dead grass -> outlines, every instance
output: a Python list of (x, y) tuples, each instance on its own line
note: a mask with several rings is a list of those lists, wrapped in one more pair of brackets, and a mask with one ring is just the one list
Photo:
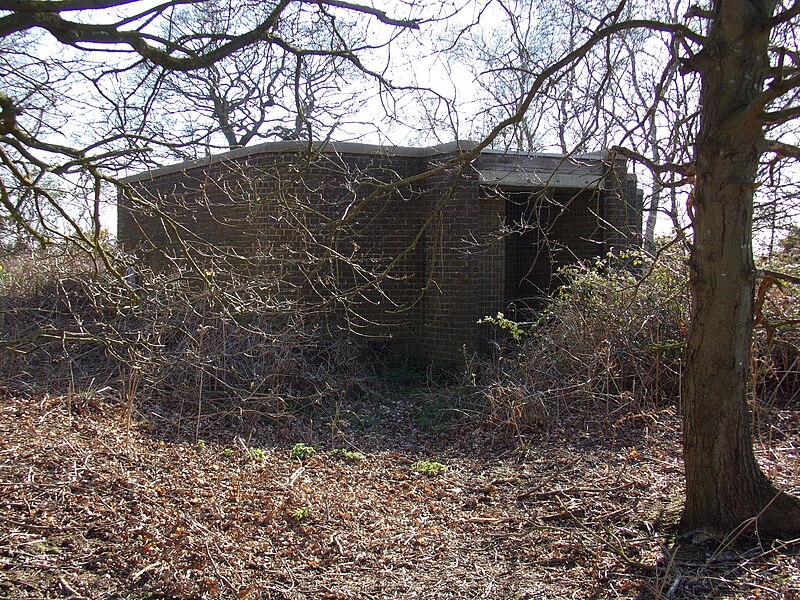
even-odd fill
[[(170, 410), (154, 406), (130, 417), (117, 398), (101, 394), (34, 395), (6, 389), (0, 398), (0, 598), (232, 598), (595, 598), (800, 597), (800, 560), (796, 544), (741, 539), (728, 546), (711, 541), (675, 539), (672, 532), (682, 488), (677, 416), (672, 408), (648, 414), (630, 414), (602, 426), (588, 421), (553, 420), (548, 430), (528, 436), (524, 452), (468, 419), (447, 431), (420, 431), (414, 416), (422, 400), (402, 393), (341, 407), (336, 416), (316, 424), (309, 415), (292, 424), (253, 422), (243, 429), (215, 421), (200, 431), (206, 442), (195, 444), (191, 428), (180, 428)], [(759, 413), (758, 448), (763, 467), (784, 486), (797, 493), (800, 480), (800, 411), (770, 408)], [(411, 467), (418, 460), (438, 461), (448, 467), (444, 474), (429, 478)], [(289, 456), (293, 444), (300, 441), (316, 445), (318, 451), (304, 463)], [(349, 463), (336, 457), (333, 448), (361, 449), (366, 459)], [(248, 452), (253, 447), (265, 451), (261, 461)]]

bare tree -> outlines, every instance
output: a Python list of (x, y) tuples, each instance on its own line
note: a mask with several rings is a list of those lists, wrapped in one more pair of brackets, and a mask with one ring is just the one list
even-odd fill
[[(178, 155), (182, 158), (197, 158), (198, 151), (208, 153), (224, 148), (239, 148), (259, 140), (305, 140), (328, 137), (343, 117), (354, 110), (359, 72), (344, 57), (327, 55), (295, 55), (278, 45), (263, 40), (248, 46), (205, 68), (184, 72), (167, 71), (144, 65), (132, 73), (130, 81), (140, 99), (151, 96), (153, 102), (140, 101), (141, 108), (154, 112), (146, 121), (154, 137), (165, 133), (165, 124), (169, 124), (170, 136), (179, 148)], [(345, 51), (361, 43), (352, 25), (325, 15), (315, 15), (301, 8), (286, 10), (273, 31), (299, 45), (330, 52)], [(190, 38), (196, 30), (206, 30), (222, 35), (253, 19), (254, 7), (216, 2), (177, 6), (163, 26), (165, 38), (178, 40)]]
[(675, 172), (679, 183), (695, 184), (688, 198), (688, 211), (692, 218), (691, 269), (692, 320), (687, 345), (687, 372), (683, 383), (684, 429), (684, 454), (687, 490), (682, 526), (722, 534), (744, 527), (771, 534), (800, 532), (800, 501), (775, 489), (758, 466), (752, 449), (747, 393), (754, 319), (754, 291), (756, 276), (752, 244), (753, 217), (759, 162), (766, 152), (776, 159), (800, 157), (800, 150), (791, 137), (786, 141), (765, 139), (765, 131), (777, 132), (800, 115), (795, 99), (800, 82), (798, 52), (795, 39), (800, 4), (764, 0), (718, 1), (706, 8), (692, 7), (687, 14), (687, 24), (660, 20), (644, 12), (626, 17), (624, 0), (606, 14), (597, 14), (594, 27), (584, 32), (574, 48), (538, 70), (513, 114), (496, 125), (476, 152), (500, 136), (506, 128), (519, 125), (551, 81), (576, 67), (590, 52), (625, 31), (639, 30), (673, 38), (669, 45), (680, 62), (682, 77), (697, 76), (702, 87), (698, 105), (693, 107), (687, 97), (686, 115), (696, 110), (699, 118), (698, 132), (689, 139), (693, 151), (692, 164), (656, 164), (641, 153), (627, 151), (657, 172)]
[(791, 101), (800, 82), (794, 59), (782, 64), (783, 56), (797, 56), (795, 47), (777, 51), (778, 62), (770, 62), (770, 43), (778, 31), (795, 26), (800, 4), (783, 8), (779, 2), (764, 0), (757, 2), (738, 1), (714, 3), (709, 11), (695, 11), (696, 19), (709, 23), (700, 49), (689, 57), (685, 68), (696, 70), (702, 79), (701, 122), (695, 146), (696, 184), (694, 195), (693, 239), (691, 261), (692, 320), (687, 349), (687, 370), (683, 393), (685, 415), (684, 440), (687, 492), (683, 521), (684, 527), (731, 530), (752, 519), (759, 530), (774, 532), (800, 532), (800, 502), (776, 490), (759, 469), (752, 450), (747, 397), (753, 322), (753, 302), (756, 272), (754, 265), (751, 235), (756, 181), (760, 157), (769, 148), (764, 138), (765, 127), (789, 121), (800, 113)]
[[(659, 213), (670, 216), (676, 229), (682, 226), (677, 194), (671, 192), (683, 183), (684, 176), (673, 168), (661, 169), (656, 165), (691, 163), (688, 140), (696, 130), (696, 113), (690, 112), (698, 93), (698, 77), (678, 73), (679, 61), (675, 39), (668, 35), (656, 35), (646, 29), (630, 29), (604, 41), (582, 55), (581, 59), (545, 82), (523, 117), (493, 140), (493, 147), (527, 151), (557, 150), (563, 154), (603, 151), (619, 145), (619, 152), (635, 149), (644, 184), (653, 188), (645, 204), (644, 242), (652, 248)], [(602, 3), (535, 3), (521, 0), (500, 2), (505, 19), (496, 27), (471, 30), (459, 38), (455, 60), (466, 63), (479, 89), (476, 101), (478, 108), (477, 130), (484, 134), (494, 123), (515, 114), (540, 71), (552, 62), (554, 54), (570, 52), (582, 42), (586, 33), (609, 8)], [(669, 3), (639, 7), (627, 5), (622, 14), (627, 18), (644, 16), (668, 23), (680, 23), (680, 6)]]
[[(567, 11), (559, 3), (535, 3), (524, 0), (498, 2), (493, 15), (499, 24), (492, 27), (472, 28), (454, 36), (454, 60), (459, 61), (470, 72), (477, 89), (475, 97), (469, 100), (475, 105), (476, 119), (471, 134), (483, 136), (499, 121), (511, 117), (517, 113), (538, 73), (550, 63), (553, 57), (575, 48), (581, 31), (592, 24), (593, 16), (574, 7)], [(610, 147), (603, 139), (606, 129), (602, 123), (601, 99), (608, 98), (607, 85), (615, 70), (607, 66), (620, 60), (619, 46), (598, 47), (585, 54), (573, 67), (548, 80), (531, 103), (520, 120), (497, 135), (492, 142), (493, 148), (526, 151), (543, 151), (556, 149), (563, 153), (587, 152)], [(487, 14), (494, 7), (485, 8)]]
[[(270, 99), (270, 78), (259, 80), (267, 88), (246, 89), (270, 57), (278, 57), (283, 112), (295, 116), (272, 124), (272, 135), (307, 139), (319, 131), (312, 126), (315, 107), (326, 108), (315, 96), (320, 88), (341, 86), (345, 65), (382, 86), (391, 87), (380, 72), (369, 69), (361, 59), (362, 46), (348, 44), (346, 19), (372, 20), (381, 27), (383, 39), (365, 47), (376, 50), (392, 38), (392, 31), (418, 27), (416, 19), (396, 19), (379, 9), (337, 0), (314, 2), (282, 0), (266, 3), (242, 4), (230, 10), (227, 29), (208, 19), (190, 31), (172, 28), (183, 4), (167, 2), (153, 7), (125, 0), (94, 2), (68, 0), (51, 3), (33, 3), (11, 0), (0, 3), (0, 39), (4, 44), (0, 68), (11, 75), (4, 77), (0, 113), (0, 162), (3, 170), (0, 197), (6, 218), (42, 244), (64, 235), (87, 248), (96, 248), (101, 237), (101, 214), (109, 183), (132, 164), (152, 164), (152, 154), (194, 154), (197, 142), (212, 131), (226, 129), (225, 137), (239, 144), (271, 132), (264, 131)], [(206, 73), (193, 80), (214, 88), (216, 77), (238, 77), (224, 92), (220, 86), (208, 92), (216, 125), (201, 123), (190, 140), (174, 135), (175, 114), (158, 103), (160, 91), (172, 77), (190, 78), (189, 73)], [(72, 199), (88, 210), (87, 221), (70, 208), (60, 188), (69, 189)], [(136, 70), (144, 73), (145, 84), (132, 89), (123, 74)], [(190, 111), (185, 104), (179, 114), (189, 120), (202, 117), (202, 108)], [(247, 74), (237, 72), (254, 61), (259, 65)], [(191, 6), (221, 6), (225, 4), (193, 2)], [(33, 47), (26, 53), (20, 50), (20, 40)], [(63, 50), (52, 53), (44, 44), (55, 45)], [(306, 29), (311, 22), (316, 33), (312, 38)], [(73, 18), (75, 11), (83, 11), (80, 19)], [(241, 94), (232, 90), (241, 83)]]

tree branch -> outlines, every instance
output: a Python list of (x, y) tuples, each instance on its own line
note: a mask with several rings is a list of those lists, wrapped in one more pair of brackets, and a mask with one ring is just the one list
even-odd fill
[[(50, 2), (43, 0), (39, 2), (47, 10), (35, 11), (28, 8), (0, 17), (0, 38), (14, 33), (37, 28), (44, 29), (64, 44), (78, 47), (82, 44), (119, 45), (127, 46), (146, 60), (171, 71), (189, 71), (207, 67), (249, 45), (262, 40), (272, 43), (279, 43), (283, 41), (271, 34), (283, 12), (294, 0), (280, 0), (266, 19), (249, 31), (235, 36), (199, 34), (191, 38), (213, 41), (228, 40), (205, 52), (198, 52), (191, 48), (178, 46), (176, 42), (134, 30), (120, 29), (117, 24), (104, 25), (78, 22), (64, 19), (57, 10), (74, 10), (84, 5), (90, 9), (95, 2), (100, 7), (109, 7), (130, 3), (136, 0), (64, 0), (60, 2)], [(339, 0), (299, 0), (302, 2), (337, 7), (372, 16), (386, 24), (403, 28), (419, 29), (419, 20), (414, 19), (406, 20), (390, 18), (384, 11), (367, 6)], [(346, 57), (363, 70), (363, 68), (351, 53), (315, 51), (307, 53)], [(0, 0), (0, 9), (27, 4), (22, 0)], [(293, 53), (297, 55), (303, 54), (294, 48)], [(185, 0), (191, 4), (198, 0)], [(284, 49), (291, 45), (284, 42)]]
[(789, 21), (799, 15), (800, 15), (800, 0), (795, 0), (794, 4), (786, 10), (773, 16), (766, 24), (765, 29), (771, 29), (781, 24)]
[(713, 11), (710, 9), (706, 9), (698, 5), (692, 5), (685, 14), (684, 18), (688, 19), (697, 17), (705, 19), (713, 19)]
[(609, 151), (640, 163), (646, 166), (651, 172), (659, 174), (666, 173), (677, 173), (685, 177), (687, 176), (687, 165), (671, 162), (657, 163), (642, 154), (621, 146), (613, 146)]
[(351, 3), (343, 0), (311, 0), (311, 2), (322, 5), (336, 7), (373, 16), (381, 22), (385, 24), (403, 28), (419, 29), (420, 19), (395, 19), (388, 16), (386, 12), (369, 6)]
[(761, 120), (764, 125), (775, 125), (784, 123), (800, 116), (800, 106), (796, 106), (776, 111), (763, 113)]
[(63, 0), (59, 1), (51, 0), (0, 0), (0, 10), (28, 13), (58, 13), (64, 11), (70, 11), (113, 8), (137, 2), (138, 0)]
[[(189, 49), (178, 49), (187, 56), (177, 57), (171, 53), (174, 46), (172, 42), (134, 30), (120, 30), (114, 25), (101, 25), (82, 23), (67, 20), (55, 13), (14, 13), (0, 18), (0, 38), (13, 33), (35, 28), (41, 28), (47, 31), (62, 43), (73, 46), (83, 43), (93, 43), (112, 46), (117, 45), (126, 45), (142, 57), (157, 65), (169, 70), (178, 71), (187, 71), (207, 67), (243, 48), (260, 40), (269, 40), (270, 32), (276, 25), (284, 9), (290, 4), (292, 0), (281, 0), (266, 19), (253, 29), (240, 35), (229, 38), (229, 41), (204, 53), (198, 54)], [(150, 44), (147, 40), (154, 40), (171, 51), (160, 49)]]
[[(687, 27), (679, 24), (672, 24), (649, 20), (632, 19), (632, 20), (617, 22), (597, 30), (582, 44), (542, 71), (536, 78), (513, 114), (499, 123), (472, 149), (461, 157), (465, 161), (476, 157), (496, 139), (503, 130), (520, 122), (524, 117), (534, 99), (547, 80), (572, 63), (583, 57), (598, 43), (620, 32), (639, 29), (648, 29), (652, 31), (660, 31), (694, 41), (701, 44), (705, 38)], [(625, 3), (623, 1), (610, 16), (618, 16)]]
[(797, 284), (800, 284), (800, 278), (792, 275), (768, 269), (757, 269), (757, 275), (764, 277), (766, 276)]
[(784, 94), (796, 88), (800, 87), (800, 74), (782, 79), (776, 79), (757, 97), (753, 101), (741, 115), (740, 120), (744, 123), (751, 121), (758, 121), (761, 126), (766, 125), (779, 123), (790, 119), (797, 115), (785, 117), (781, 116), (787, 111), (778, 111), (771, 113), (767, 113), (763, 112), (766, 106)]
[(795, 145), (773, 140), (766, 140), (767, 144), (766, 151), (774, 153), (778, 159), (786, 157), (800, 160), (800, 146)]

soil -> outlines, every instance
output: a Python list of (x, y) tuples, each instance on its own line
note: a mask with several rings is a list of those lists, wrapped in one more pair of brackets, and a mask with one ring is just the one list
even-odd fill
[[(221, 414), (192, 419), (160, 404), (129, 410), (109, 389), (59, 395), (0, 389), (0, 598), (140, 599), (459, 598), (800, 598), (800, 542), (738, 538), (721, 542), (696, 535), (679, 538), (674, 532), (682, 491), (678, 416), (676, 408), (608, 415), (593, 421), (569, 415), (522, 439), (473, 415), (458, 419), (424, 394), (406, 392), (373, 397), (322, 418), (313, 413), (279, 421)], [(755, 439), (762, 468), (787, 491), (800, 494), (800, 409), (760, 408)], [(314, 454), (302, 459), (297, 443), (313, 444)]]

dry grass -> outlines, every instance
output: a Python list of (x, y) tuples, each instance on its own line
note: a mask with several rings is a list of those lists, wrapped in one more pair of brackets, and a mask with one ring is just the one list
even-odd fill
[(253, 277), (245, 281), (215, 280), (201, 281), (194, 272), (138, 273), (134, 287), (129, 287), (78, 252), (51, 252), (3, 257), (0, 281), (0, 377), (7, 382), (57, 393), (66, 389), (114, 389), (131, 408), (146, 400), (158, 400), (162, 406), (196, 422), (198, 432), (204, 419), (229, 417), (241, 421), (254, 418), (291, 419), (295, 413), (325, 407), (330, 408), (343, 399), (362, 392), (366, 383), (365, 369), (357, 359), (359, 349), (345, 334), (328, 325), (324, 314), (304, 312), (303, 307), (273, 298), (269, 281)]
[[(487, 402), (489, 422), (524, 442), (524, 434), (560, 420), (601, 419), (611, 423), (631, 415), (654, 412), (680, 403), (684, 347), (688, 331), (690, 301), (687, 288), (688, 274), (684, 257), (673, 247), (655, 262), (636, 253), (626, 255), (624, 267), (619, 265), (620, 257), (610, 256), (595, 263), (569, 267), (561, 272), (565, 285), (551, 298), (544, 314), (536, 314), (535, 324), (513, 325), (524, 333), (519, 341), (507, 339), (498, 360), (471, 367), (470, 371), (479, 374), (474, 382)], [(800, 400), (800, 279), (784, 281), (763, 277), (760, 284), (752, 362), (752, 403), (776, 407), (795, 406)], [(797, 270), (797, 262), (782, 269), (792, 273)], [(629, 271), (631, 260), (638, 262), (635, 271)]]

